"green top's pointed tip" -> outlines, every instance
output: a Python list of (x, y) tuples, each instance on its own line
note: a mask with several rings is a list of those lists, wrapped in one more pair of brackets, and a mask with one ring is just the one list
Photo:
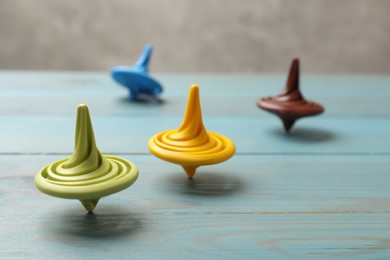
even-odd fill
[(81, 115), (82, 114), (88, 113), (89, 115), (89, 110), (87, 105), (85, 104), (80, 104), (79, 106), (78, 104), (77, 111), (77, 116)]
[(80, 104), (77, 108), (77, 117), (76, 115), (77, 121), (77, 126), (75, 127), (79, 128), (83, 125), (88, 125), (92, 124), (89, 122), (91, 121), (90, 116), (89, 110), (87, 105), (85, 104)]
[(86, 104), (80, 104), (77, 108), (77, 114), (76, 119), (77, 117), (76, 127), (76, 131), (80, 130), (80, 128), (84, 128), (81, 130), (86, 131), (90, 131), (92, 127), (91, 119), (88, 107)]

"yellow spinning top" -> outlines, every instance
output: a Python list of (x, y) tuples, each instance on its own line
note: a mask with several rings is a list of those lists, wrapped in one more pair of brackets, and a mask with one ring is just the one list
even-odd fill
[(199, 95), (199, 90), (197, 85), (192, 85), (190, 89), (187, 105), (182, 124), (178, 129), (164, 131), (155, 135), (149, 140), (148, 145), (150, 152), (161, 159), (177, 164), (181, 165), (190, 179), (194, 176), (197, 167), (204, 165), (216, 164), (227, 160), (233, 156), (235, 152), (235, 147), (232, 141), (228, 138), (215, 132), (207, 131), (203, 125)]
[(92, 212), (101, 197), (106, 196), (124, 189), (128, 187), (134, 183), (138, 176), (138, 168), (131, 162), (119, 157), (102, 155), (96, 144), (88, 107), (82, 103), (77, 110), (77, 117), (75, 141), (75, 149), (71, 157), (60, 160), (46, 166), (35, 176), (35, 185), (40, 191), (53, 196), (70, 199), (79, 199), (88, 212)]

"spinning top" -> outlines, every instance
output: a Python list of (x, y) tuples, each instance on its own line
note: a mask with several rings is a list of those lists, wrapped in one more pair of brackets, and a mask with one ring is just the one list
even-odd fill
[(305, 100), (300, 92), (299, 87), (299, 59), (294, 59), (291, 66), (288, 79), (285, 88), (282, 93), (275, 97), (262, 98), (256, 103), (259, 107), (267, 111), (275, 114), (280, 117), (284, 125), (285, 130), (288, 132), (292, 127), (295, 121), (302, 117), (313, 116), (321, 113), (325, 110), (320, 104), (310, 101)]
[(136, 100), (139, 94), (142, 94), (152, 96), (156, 96), (162, 92), (162, 88), (161, 84), (151, 77), (148, 72), (149, 71), (148, 66), (150, 59), (153, 47), (151, 44), (145, 46), (143, 53), (140, 56), (138, 60), (133, 67), (128, 67), (120, 66), (112, 68), (111, 73), (114, 80), (125, 87), (129, 89), (129, 100)]
[(199, 90), (197, 85), (192, 85), (190, 89), (185, 113), (181, 126), (177, 129), (165, 131), (157, 134), (150, 139), (148, 143), (149, 150), (156, 156), (164, 160), (181, 165), (190, 179), (194, 176), (196, 170), (199, 166), (219, 163), (229, 159), (235, 152), (235, 147), (232, 141), (226, 137), (217, 133), (206, 130), (203, 124), (199, 96)]
[(41, 191), (47, 194), (61, 198), (74, 199), (79, 199), (88, 212), (92, 212), (101, 197), (106, 196), (124, 189), (128, 187), (134, 183), (138, 176), (138, 168), (131, 162), (119, 157), (102, 155), (96, 146), (90, 115), (87, 106), (83, 104), (77, 108), (77, 118), (75, 140), (75, 149), (71, 157), (59, 160), (43, 168), (35, 177), (35, 186)]

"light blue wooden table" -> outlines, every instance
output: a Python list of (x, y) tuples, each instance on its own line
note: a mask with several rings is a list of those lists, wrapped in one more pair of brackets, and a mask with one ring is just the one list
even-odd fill
[[(285, 75), (156, 75), (166, 88), (159, 103), (131, 103), (126, 100), (127, 90), (114, 84), (107, 74), (87, 73), (63, 73), (11, 72), (0, 72), (0, 259), (9, 259), (267, 259), (370, 258), (389, 259), (390, 253), (390, 76), (364, 76), (350, 75), (328, 76), (303, 75), (302, 88), (306, 96), (323, 104), (327, 111), (321, 116), (299, 120), (290, 134), (284, 134), (279, 119), (258, 109), (255, 104), (258, 98), (278, 93), (285, 84)], [(99, 202), (94, 215), (87, 215), (79, 201), (54, 198), (38, 192), (33, 185), (34, 176), (40, 168), (53, 161), (69, 155), (73, 148), (76, 106), (81, 102), (89, 105), (98, 146), (103, 153), (120, 155), (136, 163), (141, 171), (138, 181), (129, 189), (103, 199)], [(180, 167), (160, 160), (150, 155), (147, 149), (147, 140), (158, 131), (179, 127), (184, 111), (188, 89), (191, 83), (199, 83), (205, 128), (227, 135), (236, 143), (237, 153), (231, 160), (221, 164), (200, 168), (193, 181), (188, 180)]]

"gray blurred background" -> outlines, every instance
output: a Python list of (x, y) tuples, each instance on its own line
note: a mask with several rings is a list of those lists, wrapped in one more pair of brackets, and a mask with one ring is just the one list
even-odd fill
[(105, 71), (116, 65), (130, 65), (135, 62), (145, 43), (151, 42), (155, 47), (151, 67), (152, 72), (253, 72), (257, 73), (286, 72), (291, 59), (296, 56), (301, 58), (302, 68), (305, 72), (316, 73), (390, 73), (390, 1), (385, 0), (205, 0), (72, 0), (0, 0), (0, 69), (27, 70), (72, 70)]

